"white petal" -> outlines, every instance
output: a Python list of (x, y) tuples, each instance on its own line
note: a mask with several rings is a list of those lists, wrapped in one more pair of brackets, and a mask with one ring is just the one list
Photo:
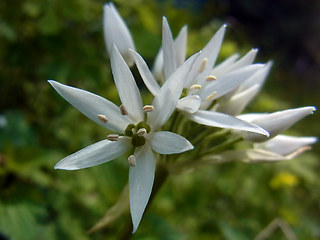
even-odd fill
[(211, 74), (212, 75), (218, 78), (222, 76), (232, 64), (234, 64), (239, 57), (239, 54), (234, 54), (226, 59), (222, 62), (217, 65), (212, 69)]
[(155, 59), (152, 71), (154, 76), (159, 82), (163, 83), (165, 81), (164, 72), (163, 65), (164, 67), (163, 56), (163, 52), (162, 48), (160, 48)]
[[(132, 123), (127, 117), (122, 115), (119, 109), (116, 105), (109, 101), (99, 96), (89, 92), (76, 88), (62, 84), (52, 80), (47, 80), (57, 92), (66, 100), (76, 108), (82, 113), (92, 120), (98, 124), (111, 130), (116, 132), (123, 133), (128, 124)], [(108, 120), (107, 123), (103, 123), (98, 117), (99, 114), (106, 116)]]
[[(242, 119), (247, 119), (251, 118), (250, 121), (255, 124), (267, 130), (270, 134), (270, 138), (274, 137), (280, 133), (287, 129), (300, 120), (306, 116), (313, 113), (317, 109), (314, 107), (301, 107), (303, 108), (290, 109), (269, 114), (249, 114), (248, 113), (249, 117), (245, 115), (238, 116)], [(255, 142), (261, 142), (269, 139), (253, 133), (245, 133), (244, 136), (245, 139)]]
[[(180, 31), (174, 42), (174, 45), (176, 53), (176, 59), (177, 67), (182, 65), (184, 62), (186, 58), (186, 54), (187, 36), (187, 26), (184, 26)], [(166, 80), (164, 74), (164, 66), (163, 51), (162, 47), (161, 47), (158, 52), (154, 62), (153, 69), (153, 74), (157, 80), (163, 83)]]
[(203, 101), (206, 100), (207, 97), (214, 92), (216, 92), (216, 95), (212, 98), (210, 99), (212, 100), (216, 99), (230, 92), (235, 89), (242, 83), (249, 78), (265, 65), (259, 64), (253, 64), (255, 65), (246, 66), (242, 68), (238, 69), (219, 78), (215, 81), (208, 83), (205, 87), (200, 93), (200, 97), (201, 97)]
[[(199, 57), (196, 61), (194, 65), (194, 67), (191, 73), (186, 81), (189, 84), (194, 84), (196, 79), (198, 79), (197, 83), (201, 85), (205, 82), (205, 77), (209, 75), (216, 61), (223, 39), (227, 25), (224, 24), (216, 33), (202, 50)], [(207, 63), (205, 68), (203, 72), (199, 74), (197, 71), (205, 58), (207, 59)], [(195, 78), (196, 77), (194, 76), (198, 74), (199, 75)]]
[(214, 111), (221, 112), (234, 116), (237, 115), (243, 111), (243, 110), (247, 105), (253, 98), (259, 92), (260, 88), (258, 85), (253, 85), (252, 87), (245, 90), (241, 92), (236, 94), (226, 101), (221, 103), (219, 101)]
[(268, 136), (268, 132), (263, 129), (257, 125), (246, 122), (232, 116), (226, 114), (215, 112), (200, 110), (196, 112), (196, 113), (188, 115), (189, 118), (194, 121), (200, 124), (203, 124), (209, 126), (223, 128), (231, 129), (240, 130), (257, 133), (262, 134)]
[(150, 197), (154, 180), (155, 168), (155, 158), (153, 153), (149, 145), (146, 144), (142, 147), (137, 148), (134, 154), (136, 160), (136, 164), (134, 167), (130, 167), (129, 176), (129, 191), (130, 205), (130, 209), (133, 225), (133, 233), (137, 230), (146, 207)]
[(184, 112), (191, 113), (191, 114), (194, 113), (199, 110), (199, 109), (201, 102), (201, 98), (197, 95), (191, 95), (187, 96), (178, 100), (176, 107), (178, 109)]
[(193, 146), (188, 140), (181, 136), (177, 134), (167, 131), (157, 131), (159, 132), (155, 132), (152, 136), (151, 143), (150, 143), (153, 150), (161, 154), (171, 154), (180, 153), (193, 149)]
[(261, 149), (272, 152), (282, 155), (286, 155), (296, 151), (302, 147), (307, 146), (313, 144), (317, 141), (317, 137), (297, 137), (282, 135), (278, 135), (272, 139), (267, 141), (263, 143), (258, 143), (254, 144), (254, 148), (259, 149)]
[(177, 66), (179, 66), (183, 64), (186, 58), (187, 39), (187, 26), (183, 26), (180, 31), (174, 42), (174, 45), (176, 50), (176, 54)]
[(103, 10), (103, 20), (104, 36), (107, 49), (110, 55), (111, 55), (113, 43), (114, 45), (115, 43), (119, 51), (130, 66), (134, 64), (129, 54), (128, 49), (135, 49), (134, 43), (132, 39), (131, 35), (125, 23), (119, 14), (113, 3), (109, 3), (104, 5)]
[(154, 78), (147, 65), (141, 56), (136, 52), (132, 50), (130, 50), (130, 53), (135, 62), (141, 76), (145, 84), (149, 90), (153, 95), (155, 95), (160, 91), (160, 87), (159, 85)]
[(113, 141), (103, 140), (89, 146), (63, 159), (56, 164), (54, 168), (56, 169), (73, 170), (81, 169), (90, 167), (104, 163), (114, 159), (118, 157), (130, 149), (131, 145), (129, 139), (122, 138), (117, 141)]
[(168, 79), (171, 75), (177, 68), (176, 53), (174, 42), (170, 28), (166, 18), (164, 16), (163, 18), (163, 24), (162, 39), (163, 57), (164, 69), (165, 79)]
[(230, 72), (248, 65), (252, 64), (258, 52), (258, 49), (252, 49), (244, 56), (236, 62), (233, 64), (227, 69), (226, 68), (226, 72)]
[(159, 94), (155, 96), (152, 104), (154, 107), (154, 111), (148, 114), (148, 120), (147, 118), (148, 123), (153, 131), (154, 131), (161, 127), (170, 117), (176, 106), (178, 100), (182, 92), (183, 86), (183, 82), (188, 72), (194, 61), (198, 55), (195, 54), (186, 61), (183, 65), (179, 67), (163, 85), (160, 90)]
[(261, 89), (269, 73), (273, 63), (271, 62), (273, 61), (269, 61), (268, 63), (251, 77), (242, 83), (237, 91), (238, 92), (240, 92), (252, 87), (254, 85), (258, 85), (260, 89)]
[(134, 121), (138, 122), (144, 120), (143, 106), (140, 93), (133, 76), (128, 66), (122, 57), (117, 49), (114, 44), (111, 56), (111, 63), (112, 71), (115, 83), (122, 103), (128, 111), (129, 115)]

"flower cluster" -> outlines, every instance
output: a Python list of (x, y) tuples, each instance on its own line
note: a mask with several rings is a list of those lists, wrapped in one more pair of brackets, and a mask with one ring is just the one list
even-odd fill
[[(292, 137), (279, 134), (301, 119), (315, 111), (315, 107), (310, 106), (270, 113), (241, 114), (244, 108), (259, 92), (270, 70), (272, 63), (261, 64), (253, 63), (258, 50), (253, 49), (241, 58), (236, 54), (219, 64), (215, 64), (227, 25), (222, 26), (201, 51), (186, 59), (187, 28), (183, 27), (177, 37), (173, 38), (167, 19), (163, 17), (162, 38), (162, 46), (155, 59), (152, 72), (144, 60), (135, 50), (134, 43), (127, 27), (113, 4), (109, 3), (104, 6), (104, 33), (106, 48), (109, 53), (114, 81), (122, 104), (119, 106), (95, 94), (50, 80), (52, 87), (66, 100), (86, 116), (98, 124), (114, 132), (105, 139), (87, 147), (63, 159), (55, 165), (56, 169), (74, 170), (90, 167), (107, 162), (128, 153), (130, 210), (133, 224), (133, 233), (137, 230), (151, 194), (155, 176), (157, 157), (154, 152), (165, 155), (176, 154), (168, 165), (168, 171), (175, 172), (198, 165), (210, 164), (216, 161), (242, 160), (247, 161), (273, 161), (289, 159), (306, 150), (308, 146), (316, 141), (316, 137)], [(130, 68), (135, 64), (146, 86), (154, 97), (150, 105), (143, 105), (139, 89)], [(249, 148), (232, 150), (232, 147), (239, 141), (253, 142)], [(188, 155), (183, 153), (193, 149)], [(187, 157), (182, 159), (181, 155)]]

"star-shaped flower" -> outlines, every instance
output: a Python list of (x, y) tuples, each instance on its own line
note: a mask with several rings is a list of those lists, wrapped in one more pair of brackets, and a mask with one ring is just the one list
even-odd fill
[(133, 233), (137, 230), (150, 196), (153, 184), (155, 171), (155, 157), (152, 150), (161, 154), (172, 154), (184, 152), (193, 148), (192, 144), (188, 140), (177, 134), (167, 131), (158, 131), (170, 117), (182, 92), (183, 84), (183, 80), (188, 70), (193, 63), (196, 56), (192, 57), (188, 60), (168, 79), (159, 92), (154, 98), (152, 105), (143, 106), (139, 90), (132, 74), (128, 66), (114, 44), (111, 54), (111, 61), (112, 71), (117, 89), (122, 103), (120, 107), (105, 99), (92, 93), (62, 84), (52, 80), (48, 81), (60, 95), (71, 104), (90, 119), (102, 126), (117, 133), (108, 135), (106, 139), (89, 146), (63, 159), (55, 165), (55, 169), (75, 170), (89, 167), (104, 163), (116, 158), (123, 154), (133, 147), (135, 148), (133, 155), (130, 155), (128, 159), (130, 165), (129, 178), (130, 208), (133, 225)]
[[(268, 132), (253, 123), (247, 122), (227, 114), (215, 111), (209, 111), (207, 108), (211, 105), (213, 101), (228, 94), (236, 89), (244, 82), (256, 74), (259, 70), (263, 69), (264, 64), (252, 64), (256, 50), (250, 51), (247, 55), (235, 62), (228, 61), (228, 70), (223, 73), (217, 81), (211, 74), (212, 69), (216, 61), (224, 35), (226, 25), (223, 25), (204, 48), (200, 52), (189, 70), (187, 75), (183, 83), (184, 90), (184, 95), (177, 103), (176, 108), (182, 112), (190, 119), (200, 124), (216, 127), (225, 128), (253, 132), (268, 136)], [(156, 72), (159, 76), (160, 69), (162, 69), (164, 79), (168, 79), (183, 62), (185, 47), (181, 47), (177, 42), (184, 46), (186, 41), (186, 31), (184, 27), (175, 41), (173, 40), (170, 28), (165, 17), (163, 18), (162, 47), (158, 55), (156, 63), (157, 68)], [(139, 70), (143, 80), (147, 87), (153, 95), (157, 95), (161, 88), (142, 57), (134, 51), (130, 50), (131, 55)], [(237, 59), (234, 56), (232, 60)]]

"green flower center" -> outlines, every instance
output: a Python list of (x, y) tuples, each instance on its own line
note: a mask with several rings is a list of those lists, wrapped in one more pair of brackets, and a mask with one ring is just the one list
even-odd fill
[(128, 125), (125, 130), (125, 135), (132, 138), (131, 141), (132, 145), (135, 147), (139, 147), (144, 145), (146, 141), (144, 136), (138, 134), (139, 130), (144, 129), (145, 129), (146, 132), (149, 133), (151, 129), (149, 125), (144, 121), (142, 121), (137, 124), (138, 125), (130, 124)]

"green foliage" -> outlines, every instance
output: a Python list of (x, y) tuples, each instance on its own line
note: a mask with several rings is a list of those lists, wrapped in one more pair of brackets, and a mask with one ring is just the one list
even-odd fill
[[(48, 0), (17, 0), (13, 3), (7, 0), (0, 2), (1, 17), (0, 26), (0, 75), (1, 79), (0, 100), (0, 238), (17, 239), (113, 239), (120, 234), (129, 215), (124, 216), (107, 228), (90, 235), (86, 233), (117, 200), (128, 179), (128, 162), (124, 157), (93, 168), (70, 172), (53, 169), (54, 165), (65, 156), (106, 137), (108, 132), (95, 125), (62, 100), (50, 87), (46, 80), (52, 79), (94, 92), (114, 102), (120, 103), (113, 82), (102, 34), (102, 11), (103, 1), (79, 0), (58, 1)], [(274, 219), (280, 217), (290, 225), (299, 239), (319, 239), (320, 209), (319, 155), (317, 151), (309, 152), (292, 161), (273, 164), (260, 164), (230, 163), (172, 177), (161, 191), (143, 220), (139, 230), (132, 239), (245, 239), (252, 239)], [(120, 0), (115, 2), (133, 34), (137, 49), (150, 65), (161, 43), (161, 17), (164, 13), (168, 18), (175, 36), (184, 23), (189, 23), (188, 54), (200, 50), (223, 22), (223, 18), (210, 21), (184, 8), (174, 9), (168, 2), (137, 0), (132, 1)], [(249, 107), (249, 111), (272, 111), (291, 107), (290, 101), (298, 96), (287, 97), (285, 101), (271, 97), (274, 93), (288, 95), (285, 89), (278, 90), (278, 81), (285, 76), (293, 76), (286, 71), (273, 76), (278, 80), (269, 79), (265, 91)], [(240, 43), (228, 37), (218, 58), (223, 59), (235, 51), (243, 53), (250, 49), (248, 42)], [(320, 135), (315, 119), (299, 124), (293, 134)], [(269, 239), (285, 239), (279, 230)], [(316, 96), (307, 96), (316, 103)]]

